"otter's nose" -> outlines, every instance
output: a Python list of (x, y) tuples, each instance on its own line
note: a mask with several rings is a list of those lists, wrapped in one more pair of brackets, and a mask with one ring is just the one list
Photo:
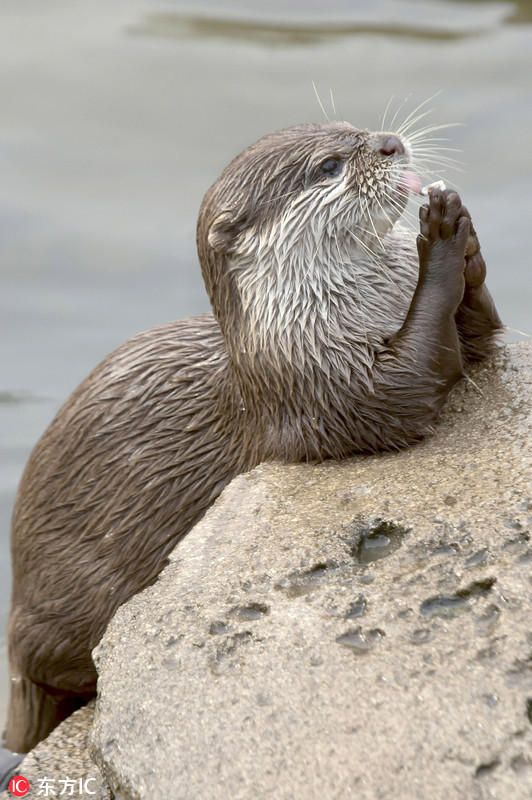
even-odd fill
[(379, 149), (379, 153), (385, 156), (404, 155), (405, 149), (401, 140), (396, 135), (388, 135), (383, 138)]

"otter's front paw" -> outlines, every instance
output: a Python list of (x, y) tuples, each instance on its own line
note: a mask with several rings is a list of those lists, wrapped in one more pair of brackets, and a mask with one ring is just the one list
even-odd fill
[(429, 204), (420, 207), (420, 235), (417, 239), (420, 269), (420, 281), (432, 287), (439, 295), (438, 300), (443, 303), (449, 312), (455, 311), (463, 298), (465, 286), (465, 265), (466, 247), (470, 230), (470, 219), (457, 193), (451, 190), (433, 190), (430, 195)]
[(461, 214), (469, 219), (470, 223), (470, 231), (466, 246), (465, 259), (465, 271), (464, 273), (466, 285), (466, 289), (475, 289), (479, 287), (484, 283), (486, 276), (486, 265), (480, 249), (480, 244), (469, 213), (467, 209), (462, 205)]

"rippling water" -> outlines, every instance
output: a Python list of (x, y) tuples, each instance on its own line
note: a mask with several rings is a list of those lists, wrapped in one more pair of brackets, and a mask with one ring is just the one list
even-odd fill
[[(378, 128), (387, 103), (399, 121), (433, 94), (431, 121), (464, 123), (446, 134), (461, 152), (464, 173), (447, 173), (448, 182), (459, 187), (475, 221), (489, 267), (489, 283), (505, 322), (517, 329), (530, 329), (529, 226), (531, 217), (532, 5), (528, 2), (444, 2), (440, 0), (270, 0), (266, 3), (247, 0), (162, 2), (158, 0), (46, 0), (3, 0), (0, 12), (0, 211), (1, 271), (0, 492), (1, 558), (0, 605), (5, 628), (9, 587), (9, 519), (16, 486), (29, 451), (65, 397), (100, 359), (129, 336), (156, 323), (209, 310), (193, 247), (195, 222), (201, 196), (230, 158), (260, 135), (285, 125), (324, 119), (311, 85), (314, 81), (327, 114), (362, 127)], [(0, 692), (0, 716), (6, 696)]]

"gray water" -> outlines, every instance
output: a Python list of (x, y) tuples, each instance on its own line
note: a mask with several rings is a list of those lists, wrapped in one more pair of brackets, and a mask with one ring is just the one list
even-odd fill
[[(203, 194), (230, 158), (255, 139), (276, 128), (324, 118), (311, 85), (314, 80), (328, 116), (378, 129), (387, 103), (399, 121), (431, 95), (432, 121), (465, 123), (449, 130), (450, 145), (460, 149), (464, 172), (444, 176), (461, 191), (474, 219), (489, 266), (489, 284), (506, 324), (525, 331), (530, 328), (529, 256), (532, 155), (532, 3), (435, 0), (278, 0), (259, 1), (64, 0), (3, 0), (0, 10), (0, 317), (1, 327), (0, 430), (0, 626), (5, 629), (9, 590), (9, 518), (17, 484), (29, 451), (68, 393), (111, 349), (140, 330), (165, 321), (206, 311), (209, 307), (197, 265), (194, 241), (196, 214)], [(5, 684), (5, 636), (0, 654), (2, 688)], [(3, 688), (0, 692), (0, 718), (6, 705)]]

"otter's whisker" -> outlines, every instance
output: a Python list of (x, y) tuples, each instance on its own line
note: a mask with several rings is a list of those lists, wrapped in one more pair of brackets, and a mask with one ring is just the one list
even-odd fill
[(370, 211), (368, 201), (365, 197), (365, 206), (368, 218), (371, 226), (373, 230), (374, 234), (378, 241), (380, 245), (382, 250), (385, 251), (385, 248), (381, 238), (379, 236), (375, 227), (372, 216)]
[[(437, 176), (437, 179), (443, 178), (446, 183), (446, 174), (450, 171), (453, 173), (463, 173), (464, 169), (452, 164), (440, 161), (424, 160), (416, 160), (412, 162), (413, 166), (417, 172), (429, 176)], [(431, 177), (431, 182), (434, 178)]]
[[(434, 99), (441, 94), (442, 90), (438, 90), (438, 91), (420, 103), (413, 110), (405, 119), (399, 128), (400, 132), (404, 131), (404, 127), (415, 114), (428, 103)], [(429, 111), (423, 113), (424, 117), (427, 113), (431, 113), (430, 109)]]
[(409, 141), (415, 140), (427, 134), (450, 128), (460, 127), (464, 127), (466, 124), (459, 122), (455, 122), (453, 123), (447, 123), (436, 125), (428, 126), (417, 131), (416, 131), (408, 137)]
[(316, 85), (314, 81), (312, 81), (312, 84), (316, 98), (321, 109), (328, 123), (329, 121), (330, 123), (330, 119), (325, 109), (318, 92)]
[(450, 141), (447, 139), (432, 137), (423, 137), (413, 143), (409, 141), (412, 146), (411, 148), (414, 153), (427, 145), (433, 150), (437, 152), (443, 151), (448, 152), (462, 153), (463, 151), (461, 148), (444, 146), (438, 143), (440, 141)]
[[(369, 344), (367, 329), (365, 322), (365, 313), (363, 310), (363, 306), (357, 274), (355, 272), (350, 276), (353, 281), (356, 293), (357, 293), (358, 305), (356, 300), (353, 298), (354, 303), (359, 316), (358, 315), (363, 331), (367, 347)], [(338, 254), (339, 263), (344, 264), (342, 263), (350, 264), (351, 260), (348, 254), (344, 257), (343, 257), (339, 247), (338, 241), (336, 238), (335, 243)]]
[(380, 126), (380, 130), (384, 130), (385, 122), (388, 111), (392, 102), (394, 98), (393, 94), (388, 101), (383, 114)]
[(393, 114), (392, 120), (390, 123), (390, 128), (394, 129), (393, 128), (395, 121), (397, 118), (397, 116), (401, 110), (403, 108), (404, 104), (408, 102), (412, 96), (412, 94), (408, 94), (398, 108), (394, 115)]
[(398, 211), (401, 215), (405, 215), (407, 216), (411, 213), (408, 208), (403, 205), (397, 198), (394, 194), (390, 193), (391, 192), (383, 188), (382, 194), (393, 208)]
[(337, 114), (334, 97), (333, 90), (334, 89), (330, 88), (330, 96), (331, 104), (334, 116), (335, 116), (336, 118)]
[(366, 234), (371, 238), (369, 239), (373, 239), (375, 236), (374, 232), (372, 231), (368, 228), (363, 227), (359, 224), (356, 229), (362, 232), (362, 233)]
[(527, 338), (531, 338), (532, 334), (514, 328), (507, 325), (505, 325), (504, 328), (506, 330), (520, 335)]
[(427, 169), (428, 172), (432, 173), (436, 171), (436, 167), (446, 168), (460, 172), (464, 171), (463, 167), (460, 163), (453, 159), (449, 159), (443, 156), (439, 157), (435, 155), (427, 154), (420, 154), (412, 157), (412, 166), (421, 168), (421, 170)]
[(418, 123), (423, 119), (431, 114), (433, 110), (428, 110), (413, 119), (406, 125), (403, 123), (397, 130), (397, 134), (403, 137), (408, 137), (408, 131), (410, 130)]
[(414, 153), (422, 149), (429, 147), (436, 151), (440, 151), (458, 153), (461, 151), (457, 148), (447, 148), (444, 144), (440, 144), (439, 141), (433, 141), (432, 137), (425, 137), (427, 138), (422, 138), (412, 141), (408, 140), (411, 152)]
[(346, 230), (364, 249), (368, 254), (374, 263), (378, 264), (379, 260), (378, 256), (366, 243), (351, 230), (347, 227)]
[[(391, 194), (384, 190), (383, 193), (384, 196), (390, 205), (401, 215), (402, 215), (402, 219), (406, 219), (410, 221), (415, 221), (417, 226), (417, 220), (411, 212), (400, 204), (397, 201)], [(382, 211), (386, 216), (388, 220), (389, 218), (378, 198), (377, 201), (381, 207)]]
[(471, 377), (468, 373), (464, 371), (463, 375), (466, 381), (471, 384), (481, 397), (484, 397), (484, 394), (478, 385)]
[(458, 160), (442, 155), (438, 155), (435, 153), (422, 151), (413, 153), (412, 160), (412, 165), (428, 163), (429, 164), (444, 163), (451, 168), (462, 169), (462, 164)]
[(381, 258), (359, 237), (350, 229), (346, 228), (347, 232), (363, 247), (368, 254), (377, 272), (383, 275), (387, 281), (394, 284), (394, 277), (388, 269), (383, 263)]
[(358, 312), (360, 321), (363, 331), (365, 342), (367, 347), (369, 347), (369, 343), (368, 332), (366, 324), (366, 314), (363, 309), (363, 302), (360, 290), (358, 276), (354, 276), (354, 286), (357, 294), (358, 306), (356, 300), (355, 303), (356, 309)]
[(379, 206), (382, 212), (390, 226), (390, 228), (392, 228), (394, 223), (386, 212), (383, 206), (377, 197), (375, 199)]

